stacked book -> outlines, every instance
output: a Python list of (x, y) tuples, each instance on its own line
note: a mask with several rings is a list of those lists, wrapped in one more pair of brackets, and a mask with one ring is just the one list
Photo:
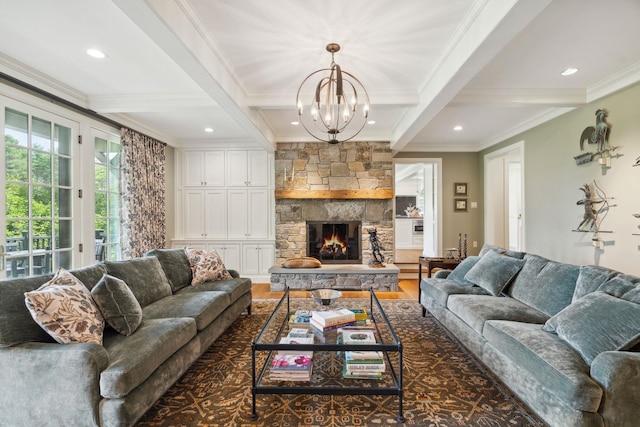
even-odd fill
[[(284, 350), (280, 350), (272, 357), (269, 374), (269, 378), (273, 380), (300, 381), (311, 381), (313, 355), (313, 351)], [(299, 329), (280, 339), (280, 344), (313, 344), (314, 340), (313, 335), (303, 336), (304, 330)]]
[(376, 379), (381, 378), (386, 368), (382, 352), (378, 351), (345, 351), (345, 362), (343, 370), (343, 378), (369, 379)]
[(311, 326), (323, 332), (340, 328), (346, 326), (356, 324), (356, 316), (354, 312), (350, 310), (342, 308), (324, 311), (313, 311), (310, 320)]

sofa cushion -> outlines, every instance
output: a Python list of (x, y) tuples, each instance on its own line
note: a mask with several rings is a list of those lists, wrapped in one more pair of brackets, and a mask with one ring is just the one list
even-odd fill
[(555, 262), (536, 255), (528, 254), (524, 258), (525, 264), (507, 292), (510, 296), (523, 302), (550, 316), (554, 315), (571, 303), (579, 272), (579, 266)]
[(232, 278), (234, 279), (229, 279), (207, 282), (194, 286), (187, 287), (177, 292), (176, 295), (213, 291), (218, 291), (227, 293), (230, 299), (230, 303), (234, 303), (239, 298), (246, 293), (251, 291), (252, 283), (250, 279), (246, 278)]
[(90, 290), (102, 279), (103, 275), (107, 272), (104, 264), (100, 263), (95, 264), (68, 271), (73, 275), (84, 285)]
[(194, 319), (196, 323), (197, 330), (200, 331), (204, 329), (230, 305), (229, 295), (223, 292), (212, 292), (189, 293), (169, 296), (147, 306), (143, 310), (143, 315), (144, 319), (174, 318), (179, 317), (186, 317)]
[(597, 291), (601, 291), (617, 297), (640, 303), (640, 298), (631, 296), (634, 294), (640, 292), (640, 278), (636, 276), (628, 275), (602, 267), (596, 266), (581, 266), (578, 278), (572, 301), (574, 302), (584, 296)]
[(479, 261), (481, 257), (477, 256), (470, 256), (465, 259), (458, 265), (448, 274), (447, 278), (456, 282), (462, 285), (470, 286), (474, 286), (476, 284), (466, 279), (465, 276), (474, 265)]
[(540, 312), (513, 298), (484, 295), (450, 295), (448, 301), (447, 306), (451, 312), (455, 314), (460, 318), (468, 325), (482, 335), (485, 322), (489, 320), (508, 320), (525, 322), (530, 323), (537, 323), (541, 325), (550, 318), (545, 314)]
[(465, 279), (482, 287), (495, 296), (498, 296), (502, 291), (511, 281), (523, 266), (524, 261), (519, 259), (499, 254), (493, 251), (489, 251), (488, 253), (479, 259), (475, 265), (471, 268), (465, 276)]
[(192, 270), (185, 252), (183, 248), (177, 249), (155, 249), (145, 254), (148, 256), (153, 256), (157, 257), (170, 283), (172, 290), (174, 293), (178, 290), (190, 285), (192, 280)]
[(117, 333), (114, 331), (105, 335), (103, 344), (109, 355), (110, 364), (100, 375), (100, 394), (106, 398), (121, 398), (141, 384), (162, 364), (196, 335), (196, 329), (195, 320), (188, 318), (173, 318), (169, 319), (145, 319), (134, 334), (128, 337)]
[(172, 294), (171, 287), (158, 258), (154, 257), (145, 257), (122, 261), (106, 261), (105, 265), (109, 274), (123, 280), (131, 290), (142, 307), (143, 307)]
[(118, 332), (126, 336), (131, 335), (138, 327), (142, 320), (142, 309), (133, 293), (124, 281), (113, 276), (105, 274), (102, 278), (92, 290), (91, 293), (95, 301), (103, 315), (107, 323)]
[(481, 287), (477, 286), (469, 286), (461, 284), (458, 282), (447, 279), (433, 278), (422, 279), (420, 286), (421, 291), (439, 304), (445, 307), (447, 306), (447, 302), (450, 295), (461, 294), (490, 295), (488, 291)]
[(584, 265), (579, 267), (579, 272), (574, 293), (572, 297), (572, 302), (576, 301), (587, 294), (598, 290), (598, 287), (608, 280), (614, 277), (619, 273), (615, 271), (604, 267), (589, 265)]
[(52, 343), (56, 341), (36, 323), (30, 313), (25, 304), (25, 292), (32, 291), (40, 287), (45, 282), (51, 279), (53, 275), (48, 276), (28, 277), (9, 279), (2, 281), (2, 296), (0, 299), (0, 348), (32, 341)]
[(502, 248), (497, 246), (488, 244), (484, 244), (479, 253), (479, 256), (482, 257), (489, 252), (493, 251), (499, 254), (508, 256), (513, 258), (522, 259), (524, 258), (525, 254), (524, 252), (516, 251), (511, 250)]
[(597, 355), (605, 351), (625, 350), (631, 348), (640, 341), (640, 305), (608, 294), (598, 291), (589, 294), (572, 304), (547, 321), (544, 327), (545, 331), (551, 332), (555, 331), (559, 337), (576, 349), (589, 365)]
[(63, 268), (59, 268), (53, 278), (36, 290), (25, 293), (25, 303), (34, 320), (50, 335), (59, 343), (63, 344), (78, 343), (89, 343), (102, 344), (104, 325), (104, 319), (90, 292), (78, 279)]
[(491, 320), (486, 323), (483, 335), (490, 345), (515, 362), (519, 369), (523, 370), (532, 378), (542, 385), (551, 393), (555, 395), (562, 404), (581, 411), (596, 412), (600, 406), (602, 395), (602, 391), (598, 384), (590, 378), (590, 368), (576, 351), (555, 335), (543, 331), (541, 325), (520, 322)]
[(191, 248), (185, 248), (185, 252), (189, 261), (193, 274), (192, 285), (196, 285), (207, 282), (232, 278), (226, 269), (222, 260), (215, 250), (208, 251), (206, 250)]

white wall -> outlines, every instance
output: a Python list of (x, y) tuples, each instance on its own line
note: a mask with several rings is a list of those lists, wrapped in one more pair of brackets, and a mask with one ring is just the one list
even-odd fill
[[(640, 213), (640, 167), (632, 167), (640, 153), (640, 84), (619, 93), (589, 104), (502, 143), (496, 149), (521, 140), (525, 140), (525, 209), (526, 227), (525, 231), (526, 251), (556, 260), (576, 264), (596, 264), (640, 276), (640, 236), (631, 235), (640, 232), (640, 219), (634, 217), (633, 213)], [(610, 112), (607, 120), (611, 127), (610, 146), (622, 146), (616, 151), (621, 157), (612, 159), (611, 168), (604, 169), (595, 161), (588, 164), (577, 166), (573, 157), (580, 154), (579, 141), (583, 129), (588, 126), (595, 126), (595, 110), (602, 108)], [(614, 233), (599, 235), (606, 242), (603, 250), (596, 249), (592, 243), (593, 233), (582, 233), (572, 232), (582, 220), (584, 209), (575, 203), (584, 196), (579, 188), (595, 180), (613, 199), (610, 204), (615, 205), (601, 224), (601, 230), (610, 230)]]

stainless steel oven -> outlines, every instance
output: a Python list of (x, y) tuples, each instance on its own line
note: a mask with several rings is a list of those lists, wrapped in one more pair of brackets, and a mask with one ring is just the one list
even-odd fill
[(412, 221), (412, 234), (415, 235), (422, 235), (424, 231), (423, 226), (423, 220), (419, 220), (415, 219), (413, 220)]

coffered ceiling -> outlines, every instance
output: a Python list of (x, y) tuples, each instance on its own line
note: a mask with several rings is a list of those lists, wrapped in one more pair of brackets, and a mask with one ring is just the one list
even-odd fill
[[(195, 143), (205, 145), (251, 144), (273, 149), (277, 142), (311, 141), (302, 127), (290, 124), (297, 119), (295, 96), (302, 79), (314, 70), (327, 67), (331, 59), (324, 46), (333, 41), (343, 46), (335, 61), (362, 81), (370, 94), (373, 125), (367, 125), (357, 139), (391, 141), (392, 151), (476, 151), (640, 80), (640, 0), (321, 0), (111, 0), (0, 0), (0, 71), (177, 146)], [(84, 54), (87, 48), (100, 48), (108, 57), (99, 61)], [(578, 73), (564, 78), (560, 73), (568, 67), (578, 68)], [(204, 133), (204, 127), (213, 127), (213, 133)]]

